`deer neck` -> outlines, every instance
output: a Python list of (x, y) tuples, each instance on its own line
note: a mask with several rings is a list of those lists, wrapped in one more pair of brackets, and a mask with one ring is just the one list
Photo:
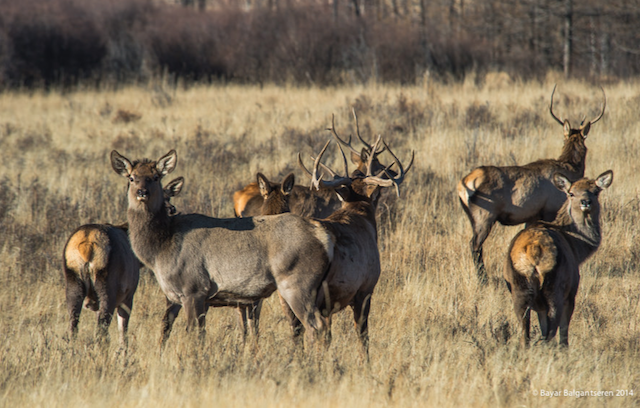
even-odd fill
[(559, 228), (573, 249), (577, 259), (581, 263), (594, 253), (601, 243), (601, 232), (598, 212), (597, 209), (586, 215), (580, 211), (572, 211), (572, 209), (568, 204), (568, 200), (559, 212), (554, 224)]
[(155, 259), (164, 243), (170, 238), (170, 218), (164, 209), (154, 213), (149, 211), (129, 208), (128, 212), (129, 234), (133, 250), (136, 254), (147, 266), (152, 267), (155, 263)]
[(565, 143), (562, 153), (558, 159), (559, 162), (565, 163), (570, 166), (575, 173), (580, 177), (584, 176), (587, 149), (583, 142), (584, 141), (570, 140)]
[(355, 202), (343, 203), (342, 207), (330, 215), (327, 220), (343, 224), (357, 224), (355, 223), (367, 224), (374, 231), (376, 240), (377, 242), (377, 227), (375, 215), (375, 210), (371, 204), (365, 201)]

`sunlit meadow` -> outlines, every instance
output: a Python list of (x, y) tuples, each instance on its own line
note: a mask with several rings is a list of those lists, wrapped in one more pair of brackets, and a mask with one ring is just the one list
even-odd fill
[[(592, 127), (588, 138), (587, 175), (593, 177), (611, 168), (615, 174), (612, 187), (601, 194), (603, 242), (598, 252), (581, 268), (582, 278), (567, 349), (536, 344), (526, 351), (518, 344), (518, 327), (501, 271), (507, 244), (520, 227), (495, 227), (484, 247), (490, 282), (485, 288), (477, 283), (469, 248), (471, 229), (454, 193), (457, 181), (475, 166), (483, 164), (511, 165), (559, 155), (563, 141), (562, 128), (547, 113), (554, 77), (542, 82), (513, 82), (498, 76), (499, 80), (445, 85), (427, 81), (416, 87), (374, 86), (327, 88), (203, 86), (176, 89), (161, 84), (110, 91), (78, 91), (69, 93), (7, 92), (0, 95), (0, 355), (0, 406), (95, 407), (299, 406), (318, 407), (433, 406), (638, 406), (640, 390), (640, 237), (639, 130), (640, 82), (604, 84), (608, 105), (603, 119)], [(362, 136), (370, 140), (381, 134), (400, 158), (407, 160), (415, 149), (416, 161), (395, 200), (392, 194), (381, 203), (378, 230), (383, 272), (372, 300), (370, 362), (361, 356), (350, 310), (344, 310), (333, 321), (333, 344), (325, 351), (295, 349), (276, 295), (264, 302), (258, 343), (243, 345), (234, 309), (211, 309), (207, 316), (207, 333), (202, 343), (185, 331), (184, 315), (179, 316), (164, 353), (159, 350), (160, 322), (166, 301), (151, 272), (143, 268), (131, 318), (128, 350), (119, 350), (115, 323), (110, 329), (112, 341), (106, 347), (94, 339), (96, 315), (83, 311), (78, 339), (69, 342), (61, 263), (63, 243), (76, 226), (91, 222), (122, 222), (126, 220), (125, 180), (114, 173), (107, 158), (113, 148), (129, 158), (156, 158), (176, 148), (179, 162), (171, 177), (185, 176), (185, 188), (173, 202), (181, 212), (197, 212), (219, 217), (233, 217), (232, 193), (262, 172), (275, 181), (294, 170), (299, 184), (310, 183), (296, 165), (297, 152), (308, 158), (326, 142), (333, 113), (340, 135), (356, 134), (351, 109), (357, 111)], [(599, 86), (558, 80), (554, 112), (576, 124), (599, 114), (603, 97)], [(541, 391), (613, 391), (614, 397), (540, 396)], [(535, 322), (533, 336), (540, 334)]]

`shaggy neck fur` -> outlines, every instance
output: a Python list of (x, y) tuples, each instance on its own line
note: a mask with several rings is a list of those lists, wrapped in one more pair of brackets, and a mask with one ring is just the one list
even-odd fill
[(558, 161), (570, 164), (578, 174), (584, 175), (587, 149), (584, 143), (584, 140), (580, 134), (573, 134), (575, 135), (570, 135), (563, 147), (563, 151), (558, 159)]

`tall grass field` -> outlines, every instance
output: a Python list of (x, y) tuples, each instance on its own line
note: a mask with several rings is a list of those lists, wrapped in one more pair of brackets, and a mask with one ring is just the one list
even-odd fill
[[(374, 86), (327, 88), (203, 86), (176, 89), (162, 85), (70, 93), (6, 92), (0, 95), (0, 407), (155, 407), (252, 406), (261, 407), (588, 406), (640, 406), (640, 179), (640, 82), (605, 84), (606, 113), (588, 134), (586, 175), (593, 178), (610, 168), (615, 172), (612, 186), (601, 194), (603, 239), (600, 249), (581, 267), (581, 282), (569, 335), (569, 349), (536, 343), (526, 350), (519, 345), (519, 328), (502, 274), (507, 245), (521, 227), (495, 226), (484, 247), (490, 285), (478, 284), (469, 246), (472, 230), (455, 194), (457, 181), (478, 164), (511, 165), (560, 156), (564, 130), (549, 114), (549, 100), (556, 79), (539, 82), (489, 81), (479, 85), (472, 81), (447, 85), (427, 82), (417, 87)], [(298, 151), (308, 163), (329, 138), (332, 114), (339, 134), (345, 138), (356, 132), (352, 111), (357, 111), (361, 135), (369, 141), (381, 134), (399, 157), (407, 162), (413, 149), (416, 160), (400, 189), (400, 197), (390, 190), (377, 209), (382, 274), (372, 299), (369, 361), (362, 355), (350, 310), (341, 311), (333, 320), (333, 340), (328, 349), (296, 349), (276, 295), (264, 301), (258, 341), (244, 344), (234, 308), (210, 308), (203, 341), (187, 331), (183, 311), (162, 354), (159, 345), (165, 300), (152, 272), (144, 267), (133, 305), (127, 350), (119, 349), (115, 320), (110, 329), (110, 343), (95, 340), (97, 316), (83, 310), (77, 339), (69, 340), (62, 262), (63, 245), (75, 227), (90, 222), (126, 222), (126, 181), (112, 170), (108, 154), (114, 149), (129, 158), (157, 159), (173, 148), (178, 152), (178, 167), (166, 180), (183, 175), (186, 187), (172, 202), (183, 213), (196, 212), (218, 217), (233, 217), (232, 193), (254, 179), (258, 170), (274, 181), (293, 171), (299, 184), (309, 185), (308, 177), (295, 165)], [(554, 113), (575, 125), (598, 116), (603, 100), (601, 88), (588, 83), (559, 81), (555, 96)], [(340, 167), (335, 144), (325, 155), (329, 164)], [(532, 337), (540, 336), (534, 319)]]

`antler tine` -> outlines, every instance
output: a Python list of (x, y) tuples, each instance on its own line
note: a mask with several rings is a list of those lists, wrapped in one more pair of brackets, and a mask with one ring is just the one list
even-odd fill
[(380, 134), (376, 140), (376, 141), (372, 147), (371, 153), (368, 155), (366, 167), (366, 176), (373, 176), (372, 171), (371, 169), (373, 161), (376, 155), (372, 152), (376, 152), (379, 144), (382, 139)]
[(604, 90), (601, 86), (601, 89), (603, 93), (603, 97), (604, 99), (601, 113), (600, 114), (598, 117), (591, 121), (591, 124), (593, 124), (600, 120), (604, 114), (606, 105), (606, 95)]
[[(331, 177), (336, 177), (337, 175), (334, 171), (327, 166), (322, 163), (320, 163), (319, 166), (322, 167), (323, 170), (328, 172)], [(312, 155), (311, 158), (314, 162), (315, 160), (315, 159)]]
[(560, 124), (563, 126), (564, 126), (564, 122), (557, 117), (553, 112), (553, 98), (556, 88), (557, 84), (555, 84), (551, 95), (550, 112), (551, 116)]
[[(318, 178), (317, 176), (318, 170), (318, 166), (321, 165), (320, 161), (331, 141), (329, 139), (314, 162), (314, 167), (312, 173), (312, 186), (319, 190), (320, 183), (326, 187), (331, 188), (335, 188), (340, 186), (347, 185), (351, 184), (352, 180), (347, 176), (343, 177), (338, 175), (326, 166), (322, 164), (323, 168), (328, 169), (331, 174), (332, 174), (333, 180), (327, 181), (322, 180), (322, 177)], [(346, 166), (346, 158), (344, 157), (344, 153), (342, 153), (345, 164)]]
[(312, 180), (311, 185), (317, 189), (319, 189), (320, 184), (322, 181), (322, 176), (319, 178), (317, 177), (318, 169), (319, 164), (322, 157), (329, 145), (331, 141), (332, 140), (328, 140), (326, 144), (324, 146), (317, 158), (315, 159), (312, 174)]
[[(383, 171), (387, 174), (388, 179), (383, 179), (379, 177), (368, 176), (363, 180), (368, 184), (375, 184), (384, 187), (396, 186), (395, 187), (397, 195), (399, 195), (399, 186), (403, 181), (406, 174), (413, 164), (415, 156), (415, 151), (412, 151), (412, 156), (409, 164), (406, 169), (402, 165), (400, 161), (390, 148), (383, 139), (383, 144), (393, 157), (396, 162), (393, 163)], [(387, 169), (397, 162), (399, 169), (399, 173), (396, 177), (392, 179), (388, 173), (386, 173)]]
[(341, 139), (337, 133), (336, 128), (335, 130), (334, 114), (332, 114), (332, 124), (331, 128), (326, 129), (331, 131), (333, 135), (339, 143), (340, 144), (347, 146), (353, 153), (358, 155), (359, 156), (360, 156), (360, 152), (353, 148), (351, 144), (351, 134), (349, 137), (349, 141), (347, 142)]
[(365, 146), (368, 150), (368, 154), (372, 152), (371, 147), (361, 136), (360, 134), (358, 118), (356, 113), (355, 108), (352, 108), (352, 113), (354, 117), (356, 124), (356, 133), (358, 138)]
[(406, 169), (405, 169), (400, 161), (390, 148), (388, 146), (384, 140), (383, 139), (383, 144), (384, 144), (386, 148), (393, 157), (395, 161), (394, 163), (397, 162), (398, 164), (399, 169), (399, 173), (394, 180), (395, 180), (399, 183), (398, 184), (402, 182), (407, 172), (409, 171), (413, 164), (415, 156), (415, 151), (412, 151), (412, 156), (410, 161), (409, 164)]
[(301, 154), (299, 152), (297, 157), (298, 161), (298, 164), (301, 169), (309, 175), (312, 176), (312, 174), (304, 165), (301, 158)]

